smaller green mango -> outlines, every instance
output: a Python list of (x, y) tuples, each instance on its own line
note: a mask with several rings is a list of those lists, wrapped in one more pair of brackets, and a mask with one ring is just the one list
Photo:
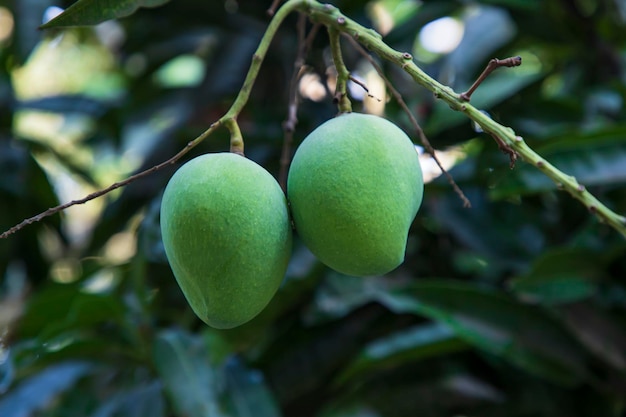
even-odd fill
[(296, 231), (306, 245), (323, 263), (339, 272), (353, 276), (381, 275), (393, 270), (404, 261), (408, 232), (422, 201), (424, 185), (418, 155), (412, 142), (400, 128), (379, 116), (350, 113), (341, 115), (322, 124), (307, 136), (295, 153), (288, 175), (288, 195)]
[(244, 157), (230, 153), (200, 155), (186, 163), (173, 175), (165, 189), (161, 205), (161, 229), (166, 255), (175, 277), (190, 306), (199, 318), (212, 327), (223, 329), (236, 327), (252, 319), (264, 309), (275, 294), (283, 279), (291, 252), (292, 233), (285, 195), (276, 181), (265, 169)]

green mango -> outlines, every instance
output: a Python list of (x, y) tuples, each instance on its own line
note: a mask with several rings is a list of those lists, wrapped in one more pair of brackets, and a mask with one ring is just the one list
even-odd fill
[(408, 232), (422, 202), (424, 184), (418, 155), (412, 142), (400, 128), (379, 116), (350, 113), (341, 115), (322, 124), (307, 136), (295, 153), (289, 172), (287, 193), (296, 230), (305, 244), (321, 262), (339, 272), (353, 276), (381, 275), (393, 270), (404, 261)]
[(245, 157), (230, 153), (200, 155), (186, 163), (173, 175), (165, 189), (161, 205), (161, 232), (167, 258), (178, 284), (190, 305), (199, 318), (212, 327), (223, 329), (236, 327), (252, 319), (265, 308), (275, 294), (283, 279), (291, 252), (292, 233), (285, 195), (275, 179), (263, 168)]

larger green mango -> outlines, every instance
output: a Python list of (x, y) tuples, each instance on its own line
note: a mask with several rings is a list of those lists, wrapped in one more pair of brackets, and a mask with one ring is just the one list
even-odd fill
[(351, 113), (339, 116), (324, 123), (307, 136), (295, 153), (288, 175), (288, 195), (296, 230), (307, 247), (326, 265), (344, 274), (359, 276), (386, 274), (404, 261), (408, 231), (421, 204), (423, 193), (423, 177), (417, 153), (412, 142), (402, 130), (387, 120), (373, 115)]
[(161, 232), (167, 258), (178, 283), (191, 307), (201, 320), (216, 328), (232, 328), (251, 320), (267, 305), (275, 294), (283, 279), (291, 251), (292, 234), (285, 195), (276, 181), (265, 169), (244, 157), (230, 153), (200, 155), (184, 164), (171, 178), (164, 192), (161, 207)]

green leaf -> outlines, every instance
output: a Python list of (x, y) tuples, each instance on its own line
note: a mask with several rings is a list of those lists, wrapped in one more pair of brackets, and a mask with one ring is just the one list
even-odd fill
[(549, 314), (539, 308), (519, 303), (493, 290), (481, 289), (471, 285), (439, 280), (427, 280), (382, 295), (380, 302), (394, 312), (419, 314), (447, 324), (460, 338), (484, 351), (500, 356), (530, 372), (567, 386), (577, 385), (588, 375), (584, 363), (585, 354), (578, 342)]
[(171, 400), (176, 414), (191, 417), (203, 417), (207, 416), (216, 417), (225, 416), (219, 403), (218, 391), (224, 376), (220, 371), (212, 367), (206, 347), (202, 339), (180, 331), (172, 330), (165, 330), (158, 335), (155, 341), (153, 349), (153, 360), (157, 370), (163, 382), (165, 390)]
[(171, 0), (79, 0), (62, 13), (53, 19), (41, 26), (42, 29), (79, 26), (86, 26), (95, 25), (108, 20), (125, 17), (132, 14), (141, 7), (154, 7), (161, 6)]

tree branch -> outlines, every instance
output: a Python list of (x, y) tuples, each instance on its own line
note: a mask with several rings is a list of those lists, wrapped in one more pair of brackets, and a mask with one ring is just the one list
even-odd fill
[[(468, 103), (464, 101), (449, 87), (442, 85), (422, 71), (414, 62), (410, 53), (396, 51), (381, 40), (382, 36), (372, 29), (368, 29), (345, 16), (334, 6), (313, 0), (288, 0), (274, 15), (253, 57), (252, 62), (241, 90), (227, 113), (196, 139), (188, 143), (186, 147), (173, 157), (162, 163), (81, 199), (58, 206), (26, 220), (1, 234), (0, 238), (4, 238), (26, 226), (74, 205), (84, 203), (125, 185), (175, 162), (214, 131), (216, 127), (222, 124), (229, 125), (231, 133), (231, 146), (239, 140), (239, 136), (235, 134), (239, 129), (236, 123), (236, 119), (248, 100), (252, 88), (270, 43), (286, 16), (295, 11), (300, 11), (308, 15), (313, 21), (326, 25), (332, 38), (340, 38), (333, 35), (334, 31), (346, 34), (383, 58), (399, 66), (419, 84), (433, 92), (436, 98), (443, 100), (454, 110), (461, 111), (489, 134), (500, 139), (504, 144), (512, 149), (524, 160), (537, 168), (554, 181), (559, 188), (564, 190), (587, 207), (599, 220), (605, 222), (626, 238), (626, 218), (614, 212), (601, 202), (573, 177), (565, 174), (536, 153), (511, 129), (496, 122)], [(335, 65), (341, 65), (336, 60)]]
[(90, 194), (80, 199), (71, 201), (49, 209), (35, 216), (26, 219), (0, 234), (0, 239), (6, 238), (12, 234), (33, 223), (38, 222), (47, 217), (55, 214), (75, 205), (83, 204), (100, 197), (116, 189), (127, 185), (137, 180), (175, 163), (192, 149), (209, 136), (222, 124), (222, 118), (214, 123), (204, 132), (196, 138), (188, 143), (184, 148), (171, 158), (159, 164), (129, 177), (122, 181), (112, 184), (108, 187)]
[(411, 54), (394, 50), (383, 41), (381, 35), (372, 29), (368, 29), (342, 14), (337, 8), (331, 5), (325, 5), (313, 0), (290, 0), (282, 8), (295, 8), (308, 14), (312, 20), (333, 28), (352, 37), (361, 44), (381, 57), (397, 65), (413, 78), (415, 82), (432, 91), (436, 98), (443, 100), (454, 110), (461, 111), (469, 118), (475, 122), (487, 133), (502, 140), (502, 142), (512, 149), (525, 161), (533, 165), (554, 181), (558, 188), (563, 189), (589, 209), (599, 220), (608, 224), (626, 238), (626, 218), (614, 212), (601, 202), (573, 177), (564, 173), (544, 159), (530, 148), (521, 137), (516, 135), (513, 130), (498, 123), (470, 104), (464, 101), (451, 88), (441, 84), (426, 74), (413, 62)]
[(1, 234), (0, 239), (5, 238), (27, 226), (75, 205), (83, 204), (133, 182), (134, 181), (175, 163), (193, 148), (213, 133), (218, 126), (225, 125), (230, 131), (231, 152), (242, 154), (244, 149), (242, 136), (236, 120), (248, 100), (263, 60), (267, 53), (270, 44), (282, 22), (291, 12), (296, 10), (297, 2), (293, 2), (280, 8), (271, 21), (262, 38), (252, 58), (252, 62), (244, 81), (243, 85), (229, 110), (217, 121), (198, 137), (188, 143), (184, 148), (171, 158), (157, 165), (131, 176), (124, 180), (110, 185), (106, 188), (90, 194), (78, 200), (74, 200), (49, 209), (35, 216), (26, 219)]

